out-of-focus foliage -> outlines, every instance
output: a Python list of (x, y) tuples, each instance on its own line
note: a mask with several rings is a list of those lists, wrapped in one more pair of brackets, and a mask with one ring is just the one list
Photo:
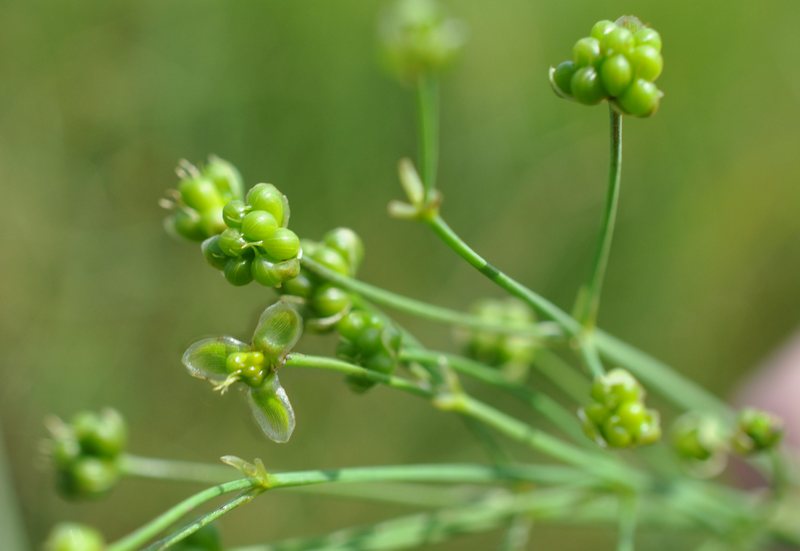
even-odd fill
[[(342, 224), (363, 235), (367, 252), (360, 276), (392, 289), (461, 309), (494, 290), (419, 226), (385, 218), (385, 204), (398, 194), (396, 159), (415, 152), (412, 96), (381, 73), (374, 42), (380, 3), (359, 0), (249, 1), (86, 0), (79, 2), (32, 0), (0, 3), (0, 187), (3, 199), (0, 276), (0, 417), (27, 532), (38, 543), (57, 520), (91, 521), (113, 539), (192, 491), (190, 486), (124, 481), (106, 501), (77, 506), (60, 501), (36, 456), (44, 416), (114, 405), (130, 420), (130, 449), (140, 453), (212, 461), (224, 453), (263, 458), (269, 469), (286, 469), (482, 458), (454, 417), (433, 414), (426, 404), (379, 389), (358, 397), (323, 373), (292, 372), (281, 375), (298, 416), (298, 429), (289, 445), (266, 443), (236, 397), (211, 395), (201, 382), (187, 381), (180, 364), (180, 352), (197, 337), (221, 333), (245, 337), (272, 292), (259, 286), (235, 289), (206, 267), (200, 251), (166, 237), (156, 200), (176, 182), (172, 171), (179, 157), (200, 161), (213, 152), (241, 167), (246, 182), (273, 181), (292, 201), (292, 225), (299, 235), (313, 237)], [(795, 68), (797, 0), (708, 2), (678, 1), (464, 2), (447, 4), (469, 27), (469, 42), (443, 83), (441, 185), (445, 215), (470, 242), (509, 272), (567, 308), (588, 269), (605, 189), (607, 122), (603, 109), (583, 109), (552, 96), (547, 67), (570, 54), (571, 40), (599, 18), (614, 18), (632, 8), (664, 36), (666, 64), (658, 85), (666, 92), (657, 118), (626, 121), (622, 205), (600, 324), (650, 351), (723, 394), (796, 325), (800, 308), (800, 185), (800, 77)], [(225, 519), (220, 528), (227, 543), (252, 542), (374, 520), (399, 510), (278, 492)], [(548, 536), (580, 550), (609, 536), (604, 532), (537, 528), (537, 545), (549, 549)], [(450, 330), (401, 318), (412, 329), (423, 329), (427, 344), (449, 347)], [(642, 538), (642, 548), (681, 548), (672, 538)], [(311, 337), (301, 349), (333, 352), (334, 341)], [(489, 536), (470, 542), (483, 549), (497, 538)]]

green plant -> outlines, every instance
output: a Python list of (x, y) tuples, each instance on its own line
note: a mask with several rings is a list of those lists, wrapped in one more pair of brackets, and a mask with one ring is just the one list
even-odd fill
[[(354, 231), (338, 227), (317, 242), (299, 239), (289, 227), (289, 201), (274, 185), (259, 183), (245, 194), (241, 176), (230, 163), (214, 157), (203, 169), (182, 162), (178, 187), (165, 204), (172, 210), (167, 225), (177, 235), (201, 243), (202, 255), (234, 286), (255, 281), (277, 290), (278, 298), (265, 309), (248, 344), (229, 336), (200, 340), (187, 349), (182, 362), (191, 375), (210, 381), (221, 392), (236, 384), (246, 390), (251, 410), (267, 438), (276, 442), (289, 442), (296, 420), (279, 378), (300, 367), (342, 373), (350, 387), (362, 393), (379, 386), (419, 396), (441, 411), (462, 416), (491, 459), (487, 465), (448, 464), (352, 467), (334, 471), (269, 472), (261, 461), (224, 456), (227, 467), (139, 457), (125, 452), (124, 424), (116, 413), (80, 414), (71, 423), (51, 422), (51, 456), (67, 491), (77, 497), (103, 494), (122, 476), (188, 480), (210, 485), (130, 534), (106, 545), (95, 530), (70, 524), (58, 527), (47, 544), (51, 550), (169, 548), (216, 549), (221, 545), (211, 523), (266, 492), (298, 486), (337, 486), (353, 482), (392, 484), (391, 489), (357, 494), (362, 499), (414, 502), (426, 512), (363, 528), (258, 547), (262, 549), (401, 549), (438, 541), (453, 535), (509, 526), (505, 549), (524, 549), (528, 524), (539, 519), (619, 524), (619, 550), (633, 549), (636, 528), (658, 527), (697, 533), (707, 544), (749, 549), (779, 541), (800, 546), (800, 533), (779, 514), (790, 479), (779, 451), (780, 423), (766, 413), (747, 410), (738, 417), (722, 402), (666, 366), (597, 328), (601, 293), (613, 235), (620, 190), (623, 115), (652, 116), (662, 95), (653, 83), (661, 71), (661, 38), (634, 18), (600, 22), (574, 48), (574, 59), (551, 70), (551, 83), (559, 94), (590, 105), (606, 99), (610, 106), (611, 150), (608, 196), (594, 262), (571, 315), (493, 266), (461, 239), (440, 214), (442, 199), (437, 189), (438, 78), (464, 42), (464, 28), (429, 0), (402, 1), (381, 25), (388, 66), (417, 92), (420, 153), (417, 169), (409, 159), (399, 162), (399, 177), (406, 199), (390, 203), (389, 214), (424, 224), (454, 252), (514, 299), (478, 303), (471, 313), (450, 310), (402, 296), (354, 279), (365, 252)], [(744, 454), (772, 481), (772, 492), (749, 493), (703, 478), (719, 470), (696, 468), (731, 450)], [(381, 309), (392, 309), (454, 326), (462, 332), (467, 356), (429, 349)], [(472, 378), (521, 402), (553, 426), (550, 432), (510, 415), (466, 391), (460, 380)], [(672, 429), (674, 450), (660, 443), (660, 415), (644, 406), (644, 387), (691, 414)], [(340, 340), (332, 356), (311, 356), (294, 351), (303, 332), (336, 332)], [(539, 369), (568, 397), (571, 407), (525, 384), (527, 369)], [(441, 484), (482, 485), (486, 488), (465, 501), (441, 490)], [(512, 457), (500, 436), (536, 451), (535, 460)], [(222, 495), (230, 499), (188, 522), (186, 515)], [(401, 492), (409, 482), (432, 484), (431, 493)], [(653, 447), (623, 454), (606, 448)]]

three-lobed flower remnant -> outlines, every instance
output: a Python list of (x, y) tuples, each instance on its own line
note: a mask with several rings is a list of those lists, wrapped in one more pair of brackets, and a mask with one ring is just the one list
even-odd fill
[(249, 344), (228, 336), (203, 339), (190, 346), (183, 355), (183, 364), (192, 376), (206, 380), (214, 385), (214, 389), (223, 392), (236, 383), (246, 390), (250, 408), (258, 424), (266, 436), (275, 442), (284, 443), (288, 441), (295, 427), (295, 415), (288, 397), (279, 380), (277, 371), (284, 363), (287, 355), (301, 337), (303, 324), (295, 306), (285, 301), (279, 301), (264, 309)]
[(589, 36), (579, 39), (573, 47), (573, 59), (561, 63), (550, 71), (550, 81), (555, 92), (560, 96), (587, 105), (594, 105), (605, 99), (620, 113), (643, 117), (650, 116), (656, 112), (663, 94), (654, 83), (662, 71), (661, 38), (658, 32), (642, 24), (640, 20), (632, 16), (624, 16), (616, 21), (602, 20), (594, 25)]

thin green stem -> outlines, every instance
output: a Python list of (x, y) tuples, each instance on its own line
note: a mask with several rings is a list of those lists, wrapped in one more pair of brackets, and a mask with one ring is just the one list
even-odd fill
[(150, 522), (128, 535), (108, 546), (105, 551), (125, 551), (141, 549), (143, 545), (171, 526), (192, 510), (205, 503), (224, 494), (253, 488), (258, 482), (249, 478), (245, 478), (223, 483), (204, 490), (190, 497), (171, 508)]
[(301, 261), (304, 267), (337, 285), (349, 290), (377, 303), (427, 319), (458, 327), (482, 330), (502, 334), (524, 335), (541, 339), (559, 337), (562, 333), (558, 328), (546, 323), (531, 325), (494, 323), (472, 315), (412, 299), (346, 276), (333, 271), (305, 256)]
[(634, 551), (635, 547), (635, 533), (637, 521), (637, 500), (635, 495), (621, 495), (619, 502), (619, 533), (617, 551)]
[(646, 476), (632, 468), (617, 461), (610, 457), (606, 457), (578, 448), (542, 431), (537, 430), (522, 422), (486, 404), (465, 395), (456, 395), (437, 399), (438, 404), (442, 409), (454, 411), (477, 419), (501, 433), (535, 450), (599, 476), (624, 488), (635, 490), (643, 488), (647, 483)]
[(238, 473), (228, 466), (217, 464), (209, 464), (177, 460), (144, 457), (128, 454), (124, 454), (120, 460), (120, 469), (124, 475), (151, 479), (188, 482), (194, 482), (206, 484), (221, 484), (235, 479)]
[(430, 399), (436, 395), (433, 391), (401, 377), (391, 376), (364, 368), (339, 360), (327, 357), (306, 355), (298, 353), (292, 353), (287, 356), (285, 366), (290, 367), (301, 367), (328, 370), (364, 378), (374, 382), (412, 394)]
[(610, 118), (610, 150), (609, 181), (605, 209), (590, 279), (579, 295), (578, 313), (577, 318), (587, 330), (592, 331), (596, 325), (602, 288), (610, 254), (618, 208), (621, 180), (622, 154), (622, 116), (609, 106)]
[[(593, 334), (594, 343), (602, 357), (610, 362), (628, 369), (643, 381), (654, 391), (658, 392), (683, 409), (710, 413), (725, 419), (731, 419), (733, 414), (729, 407), (718, 398), (689, 379), (684, 377), (662, 362), (609, 334), (598, 329)], [(426, 319), (457, 325), (478, 327), (470, 322), (459, 324), (456, 318), (469, 315), (436, 306), (394, 293), (332, 271), (304, 257), (302, 265), (323, 278), (379, 304)], [(547, 300), (542, 298), (543, 304), (548, 306), (543, 309), (536, 307), (534, 301), (526, 301), (543, 314), (554, 320), (550, 314), (553, 309), (559, 313), (555, 316), (562, 321), (559, 325), (566, 323), (572, 331), (580, 332), (580, 324)], [(500, 327), (495, 326), (495, 330), (499, 332)]]
[(436, 178), (438, 167), (439, 129), (439, 103), (438, 80), (435, 75), (424, 73), (419, 76), (417, 84), (417, 106), (419, 145), (419, 163), (427, 201), (432, 199), (436, 186)]
[(573, 465), (580, 467), (585, 471), (628, 487), (643, 482), (633, 469), (565, 442), (540, 430), (534, 428), (477, 400), (462, 393), (455, 395), (439, 395), (435, 391), (421, 387), (400, 377), (389, 376), (359, 367), (343, 361), (322, 357), (291, 353), (286, 360), (286, 366), (316, 368), (334, 371), (350, 375), (362, 376), (378, 383), (419, 396), (433, 400), (438, 407), (472, 417), (495, 429), (499, 432), (540, 452)]
[(576, 416), (545, 394), (537, 392), (526, 386), (508, 381), (498, 370), (489, 368), (477, 362), (456, 355), (418, 349), (408, 349), (401, 352), (401, 359), (407, 361), (414, 361), (427, 364), (437, 364), (442, 361), (458, 372), (490, 385), (507, 391), (543, 415), (557, 427), (580, 442), (587, 442), (576, 420)]
[(524, 301), (537, 311), (556, 322), (570, 335), (577, 336), (580, 330), (580, 325), (567, 314), (550, 301), (511, 278), (490, 263), (463, 241), (437, 213), (424, 220), (445, 244), (486, 277), (510, 294)]
[(275, 543), (236, 548), (232, 551), (312, 551), (356, 549), (361, 551), (415, 548), (444, 541), (458, 535), (488, 531), (501, 525), (514, 515), (523, 514), (531, 518), (549, 518), (574, 515), (576, 506), (584, 499), (584, 493), (572, 489), (560, 488), (543, 490), (517, 495), (500, 495), (468, 505), (427, 513), (416, 514), (384, 521), (376, 524), (345, 529), (325, 535), (290, 539)]
[(223, 504), (216, 509), (200, 517), (182, 528), (175, 533), (146, 548), (146, 551), (160, 551), (173, 546), (196, 532), (200, 529), (216, 520), (220, 517), (237, 508), (248, 503), (265, 490), (264, 488), (253, 488), (244, 492)]

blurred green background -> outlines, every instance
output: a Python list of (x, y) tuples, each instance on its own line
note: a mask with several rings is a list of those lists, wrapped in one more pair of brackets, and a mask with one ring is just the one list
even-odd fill
[[(205, 264), (196, 248), (165, 236), (157, 201), (176, 181), (172, 171), (179, 157), (199, 162), (212, 152), (237, 164), (249, 183), (275, 182), (292, 201), (292, 228), (312, 239), (338, 224), (353, 227), (365, 238), (368, 254), (361, 275), (365, 280), (439, 304), (465, 309), (478, 296), (498, 293), (420, 226), (386, 219), (385, 204), (400, 193), (394, 172), (397, 159), (416, 151), (412, 95), (384, 76), (376, 60), (375, 21), (384, 3), (359, 0), (247, 1), (84, 0), (80, 2), (29, 1), (0, 2), (0, 183), (4, 198), (0, 284), (0, 415), (13, 487), (0, 480), (0, 492), (16, 495), (27, 535), (35, 547), (58, 519), (82, 520), (100, 527), (109, 538), (119, 537), (194, 490), (194, 486), (125, 480), (109, 499), (87, 504), (68, 504), (54, 494), (52, 477), (38, 453), (45, 416), (114, 404), (131, 423), (131, 450), (138, 454), (211, 461), (226, 453), (262, 458), (271, 470), (484, 459), (460, 423), (420, 401), (379, 389), (359, 398), (328, 373), (290, 372), (282, 377), (297, 412), (298, 428), (290, 444), (277, 446), (260, 437), (239, 395), (217, 396), (184, 373), (178, 360), (185, 346), (200, 335), (246, 335), (271, 294), (258, 286), (234, 289)], [(652, 352), (723, 395), (797, 326), (800, 309), (800, 177), (800, 81), (796, 27), (800, 6), (796, 0), (736, 1), (481, 2), (474, 0), (448, 3), (470, 26), (469, 46), (443, 82), (441, 187), (445, 195), (444, 215), (467, 240), (501, 267), (566, 308), (587, 273), (604, 198), (608, 149), (606, 111), (557, 100), (547, 85), (547, 67), (569, 57), (571, 45), (598, 20), (634, 11), (664, 36), (666, 69), (658, 84), (666, 93), (660, 112), (651, 120), (626, 120), (622, 205), (600, 321), (606, 329)], [(228, 544), (249, 543), (376, 520), (398, 510), (326, 498), (275, 493), (227, 517), (221, 525)], [(541, 549), (602, 548), (614, 540), (606, 531), (543, 529), (535, 538)], [(399, 317), (433, 346), (453, 348), (450, 329)], [(440, 547), (450, 549), (492, 549), (497, 534)], [(675, 540), (645, 534), (642, 548), (675, 548)], [(333, 341), (318, 338), (305, 341), (304, 350), (329, 353)]]

